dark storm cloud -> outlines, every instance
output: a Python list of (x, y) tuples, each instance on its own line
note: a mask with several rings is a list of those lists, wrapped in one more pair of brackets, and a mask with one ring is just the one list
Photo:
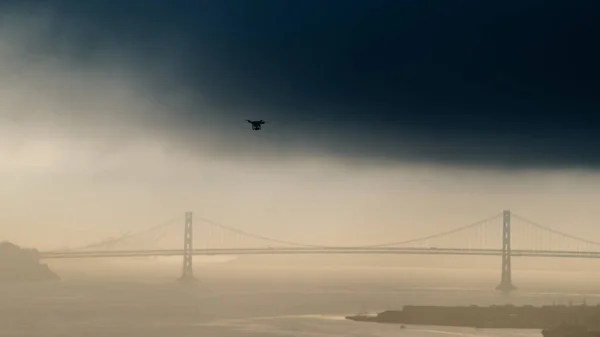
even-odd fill
[[(248, 132), (243, 126), (233, 130), (244, 118), (265, 118), (274, 122), (264, 134), (280, 149), (355, 158), (509, 167), (600, 167), (599, 66), (600, 55), (596, 34), (600, 29), (595, 13), (600, 12), (598, 1), (545, 1), (537, 0), (484, 1), (408, 0), (332, 1), (315, 0), (287, 1), (276, 0), (154, 1), (147, 0), (25, 1), (4, 2), (25, 11), (46, 10), (59, 19), (49, 33), (51, 37), (42, 48), (59, 53), (75, 66), (93, 63), (97, 54), (111, 49), (130, 56), (138, 65), (148, 63), (147, 71), (160, 73), (162, 80), (151, 83), (157, 89), (173, 92), (183, 90), (210, 107), (215, 117), (192, 107), (164, 122), (178, 125), (192, 134), (198, 123), (211, 123), (227, 132)], [(233, 141), (222, 148), (232, 150), (240, 144)]]

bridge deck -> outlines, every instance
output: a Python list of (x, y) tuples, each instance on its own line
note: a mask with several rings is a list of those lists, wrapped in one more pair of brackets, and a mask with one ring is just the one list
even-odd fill
[[(193, 249), (193, 255), (273, 255), (306, 254), (387, 254), (410, 255), (457, 255), (480, 256), (502, 256), (502, 249), (463, 249), (423, 248), (356, 248), (349, 247), (345, 248), (260, 248), (216, 249)], [(179, 256), (185, 255), (183, 250), (134, 250), (130, 251), (73, 251), (41, 252), (39, 258), (46, 259), (102, 258), (121, 257)], [(511, 250), (511, 257), (543, 257), (566, 258), (600, 258), (600, 252), (586, 251), (547, 251), (525, 250)]]

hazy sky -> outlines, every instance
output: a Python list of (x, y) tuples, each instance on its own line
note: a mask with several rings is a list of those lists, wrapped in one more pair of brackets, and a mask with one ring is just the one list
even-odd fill
[[(228, 225), (265, 235), (320, 244), (366, 244), (405, 238), (464, 225), (507, 208), (545, 224), (583, 236), (600, 234), (594, 228), (600, 219), (600, 177), (596, 172), (600, 165), (598, 50), (593, 38), (600, 25), (591, 18), (600, 5), (595, 1), (498, 1), (493, 4), (476, 1), (255, 1), (237, 0), (203, 1), (28, 1), (0, 1), (0, 237), (22, 244), (43, 247), (91, 240), (154, 225), (188, 210)], [(251, 131), (244, 119), (270, 120), (261, 133)]]

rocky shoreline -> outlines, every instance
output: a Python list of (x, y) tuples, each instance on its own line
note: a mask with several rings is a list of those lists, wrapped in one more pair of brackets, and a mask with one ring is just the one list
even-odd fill
[(437, 326), (449, 326), (483, 328), (538, 329), (545, 329), (554, 327), (559, 322), (579, 322), (589, 328), (596, 328), (600, 326), (600, 306), (589, 306), (585, 305), (575, 306), (544, 306), (540, 307), (503, 305), (486, 307), (472, 306), (454, 307), (436, 306), (405, 306), (402, 310), (382, 312), (374, 316), (361, 315), (347, 316), (346, 319), (355, 321), (366, 322)]

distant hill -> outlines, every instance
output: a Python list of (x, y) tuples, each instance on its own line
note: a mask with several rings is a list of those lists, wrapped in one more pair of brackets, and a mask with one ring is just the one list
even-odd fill
[(60, 280), (59, 276), (48, 268), (46, 264), (40, 264), (39, 254), (37, 250), (33, 249), (23, 249), (9, 242), (0, 242), (0, 283), (10, 283), (33, 282)]

